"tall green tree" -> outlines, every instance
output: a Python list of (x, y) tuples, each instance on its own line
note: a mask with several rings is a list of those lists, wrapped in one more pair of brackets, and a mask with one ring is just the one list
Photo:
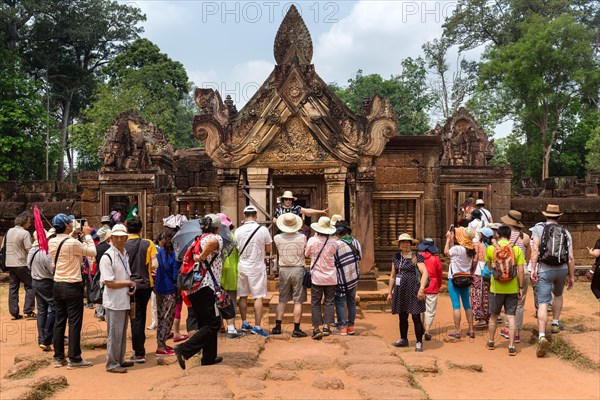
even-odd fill
[[(68, 145), (68, 126), (77, 115), (72, 115), (73, 106), (78, 97), (82, 98), (81, 89), (93, 85), (92, 81), (100, 68), (121, 52), (130, 41), (137, 38), (142, 29), (138, 24), (146, 18), (136, 7), (108, 0), (57, 0), (50, 2), (42, 2), (42, 6), (30, 23), (25, 27), (29, 30), (25, 44), (21, 45), (26, 58), (33, 72), (39, 76), (43, 76), (50, 82), (53, 98), (57, 101), (60, 114), (60, 129), (61, 135), (60, 146), (62, 154), (70, 156)], [(61, 156), (57, 170), (57, 179), (62, 180), (64, 171), (63, 157)], [(73, 168), (71, 157), (69, 158), (71, 172)]]
[(354, 78), (349, 79), (347, 88), (334, 84), (330, 85), (336, 93), (353, 111), (357, 112), (362, 105), (364, 98), (369, 98), (376, 94), (389, 99), (397, 116), (398, 133), (408, 135), (421, 135), (430, 129), (427, 110), (431, 107), (433, 100), (427, 85), (425, 63), (422, 58), (413, 59), (409, 57), (402, 62), (402, 73), (398, 75), (393, 75), (388, 79), (384, 79), (379, 74), (363, 75), (362, 70), (358, 70)]
[(123, 112), (131, 110), (138, 111), (148, 121), (156, 124), (176, 148), (193, 147), (196, 143), (191, 131), (192, 122), (194, 113), (190, 99), (191, 85), (188, 81), (187, 73), (181, 63), (170, 59), (166, 54), (160, 52), (160, 48), (147, 39), (138, 39), (121, 54), (114, 58), (102, 71), (106, 78), (106, 82), (98, 85), (93, 102), (83, 113), (81, 120), (71, 128), (73, 143), (80, 157), (79, 168), (95, 169), (100, 165), (97, 153), (106, 132), (117, 116)]
[(533, 16), (525, 23), (519, 24), (519, 29), (523, 30), (521, 37), (514, 43), (499, 47), (489, 48), (484, 54), (485, 63), (481, 67), (481, 85), (502, 95), (498, 107), (506, 115), (512, 115), (521, 121), (530, 142), (541, 144), (543, 151), (541, 179), (549, 177), (549, 167), (550, 157), (560, 131), (566, 127), (566, 120), (580, 117), (573, 114), (577, 108), (573, 105), (581, 99), (587, 102), (597, 101), (600, 82), (599, 67), (593, 53), (594, 32), (578, 22), (570, 15), (563, 15), (548, 21), (545, 17)]
[(39, 82), (35, 81), (22, 70), (21, 60), (16, 52), (0, 46), (0, 111), (0, 181), (9, 179), (13, 180), (42, 179), (44, 175), (44, 160), (46, 152), (46, 111), (43, 106), (44, 102), (41, 94)]

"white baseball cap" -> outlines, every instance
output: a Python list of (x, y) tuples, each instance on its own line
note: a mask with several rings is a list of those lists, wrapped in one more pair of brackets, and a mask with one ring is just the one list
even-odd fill
[(248, 206), (246, 206), (243, 211), (244, 215), (246, 213), (252, 213), (257, 212), (257, 210), (254, 206), (250, 205)]

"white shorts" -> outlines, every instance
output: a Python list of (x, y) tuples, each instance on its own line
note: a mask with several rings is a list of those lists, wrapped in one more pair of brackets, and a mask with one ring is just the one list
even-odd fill
[(255, 299), (267, 297), (267, 278), (266, 269), (261, 269), (263, 271), (247, 273), (240, 271), (238, 273), (237, 295), (241, 297), (245, 297), (252, 295)]

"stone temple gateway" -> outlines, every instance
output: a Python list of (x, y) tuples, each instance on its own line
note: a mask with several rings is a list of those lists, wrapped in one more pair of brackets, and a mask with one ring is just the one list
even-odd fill
[(244, 206), (254, 204), (260, 211), (259, 220), (270, 226), (277, 198), (285, 190), (292, 190), (301, 206), (328, 210), (328, 215), (339, 214), (351, 222), (354, 234), (363, 244), (362, 274), (368, 278), (373, 268), (388, 269), (395, 247), (390, 244), (400, 233), (407, 232), (418, 238), (433, 237), (440, 244), (448, 225), (461, 219), (463, 206), (476, 198), (483, 198), (496, 215), (510, 209), (510, 169), (496, 169), (487, 165), (494, 149), (483, 130), (465, 109), (461, 109), (442, 126), (438, 126), (423, 136), (398, 136), (395, 116), (389, 101), (376, 95), (365, 101), (357, 114), (349, 109), (319, 76), (311, 62), (313, 50), (310, 34), (296, 8), (292, 6), (281, 24), (275, 38), (274, 53), (276, 65), (257, 92), (240, 111), (230, 98), (222, 99), (218, 91), (200, 88), (195, 91), (195, 100), (199, 110), (193, 121), (193, 134), (204, 147), (174, 151), (161, 131), (135, 113), (123, 113), (108, 131), (99, 155), (105, 161), (101, 171), (79, 173), (81, 215), (97, 226), (101, 216), (118, 207), (124, 212), (137, 205), (147, 237), (154, 237), (163, 229), (161, 220), (171, 214), (184, 214), (191, 218), (211, 212), (224, 211), (238, 225)]

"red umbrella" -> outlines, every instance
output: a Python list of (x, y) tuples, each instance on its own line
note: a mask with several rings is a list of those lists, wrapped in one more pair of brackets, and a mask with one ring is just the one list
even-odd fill
[(36, 232), (40, 250), (41, 250), (48, 254), (48, 242), (46, 236), (46, 232), (43, 226), (41, 215), (37, 205), (34, 205), (33, 211), (34, 217), (34, 224)]

